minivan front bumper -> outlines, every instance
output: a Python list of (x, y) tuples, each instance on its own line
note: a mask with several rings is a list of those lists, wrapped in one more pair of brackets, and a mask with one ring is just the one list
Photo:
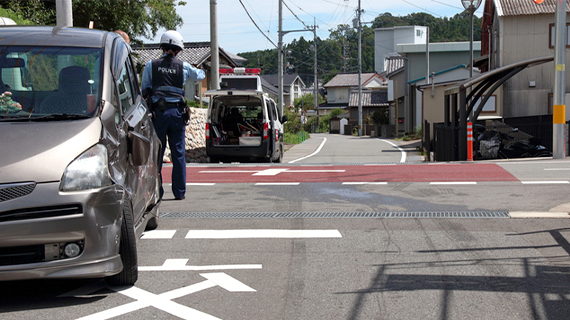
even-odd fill
[[(30, 194), (0, 202), (0, 280), (16, 280), (46, 278), (88, 278), (109, 276), (120, 272), (122, 268), (119, 252), (120, 229), (122, 218), (122, 210), (125, 196), (122, 188), (116, 185), (76, 192), (59, 192), (59, 182), (38, 183)], [(65, 247), (70, 244), (76, 244), (80, 249), (79, 255), (72, 257), (66, 256)]]

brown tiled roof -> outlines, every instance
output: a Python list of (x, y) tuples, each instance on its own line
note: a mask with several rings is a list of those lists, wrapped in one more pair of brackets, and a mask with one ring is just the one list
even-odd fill
[[(183, 61), (190, 63), (191, 65), (201, 67), (207, 60), (210, 56), (210, 42), (184, 42), (184, 49), (181, 53), (177, 55), (177, 58)], [(160, 44), (145, 44), (138, 46), (132, 46), (135, 65), (140, 62), (144, 66), (148, 61), (159, 58), (162, 54), (162, 50), (160, 48)], [(224, 50), (220, 47), (220, 55), (225, 58), (220, 63), (220, 65), (226, 64), (230, 67), (236, 67), (237, 65)]]
[[(362, 99), (361, 103), (363, 107), (387, 107), (389, 106), (387, 94), (387, 91), (383, 90), (362, 90)], [(352, 90), (350, 96), (349, 103), (349, 107), (358, 107), (358, 90)]]
[[(323, 86), (326, 87), (358, 87), (358, 73), (352, 73), (348, 74), (338, 74)], [(362, 73), (361, 80), (362, 84), (364, 84), (373, 77), (377, 73)]]
[[(536, 4), (536, 3), (530, 0), (494, 0), (495, 5), (499, 16), (515, 16), (526, 15), (549, 14), (553, 14), (556, 9), (556, 0), (544, 0), (544, 2), (540, 4)], [(570, 0), (566, 0), (566, 12), (570, 11)]]

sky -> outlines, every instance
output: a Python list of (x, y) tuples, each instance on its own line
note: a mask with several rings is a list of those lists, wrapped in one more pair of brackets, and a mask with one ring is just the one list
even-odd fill
[[(260, 50), (274, 49), (278, 43), (279, 12), (279, 0), (217, 0), (218, 32), (218, 42), (220, 47), (227, 51), (235, 54)], [(283, 31), (303, 30), (308, 26), (317, 25), (317, 35), (322, 39), (328, 38), (330, 29), (335, 29), (338, 24), (347, 24), (352, 25), (352, 20), (356, 18), (356, 12), (359, 1), (355, 0), (283, 0)], [(460, 0), (360, 0), (362, 11), (361, 19), (363, 23), (372, 22), (374, 18), (383, 13), (389, 12), (394, 16), (404, 16), (409, 14), (422, 12), (430, 14), (435, 17), (451, 17), (464, 10)], [(176, 30), (182, 34), (185, 42), (199, 42), (210, 41), (210, 0), (186, 0), (186, 5), (177, 7), (177, 13), (183, 18), (184, 24)], [(307, 40), (313, 40), (313, 33), (309, 31), (291, 32), (284, 35), (283, 41), (285, 45), (302, 36)], [(166, 30), (159, 30), (155, 39), (142, 39), (147, 43), (158, 43), (162, 34)], [(484, 0), (475, 15), (481, 18), (484, 5)]]

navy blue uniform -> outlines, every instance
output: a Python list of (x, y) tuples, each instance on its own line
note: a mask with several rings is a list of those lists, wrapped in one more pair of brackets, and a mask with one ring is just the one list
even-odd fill
[(143, 73), (142, 89), (151, 88), (154, 111), (153, 123), (162, 145), (159, 168), (162, 169), (162, 161), (167, 140), (170, 148), (173, 167), (172, 174), (172, 191), (175, 198), (184, 198), (186, 187), (185, 135), (185, 123), (182, 117), (185, 97), (183, 88), (187, 77), (193, 80), (202, 80), (205, 76), (203, 71), (195, 68), (171, 55), (165, 55), (159, 59), (149, 61)]

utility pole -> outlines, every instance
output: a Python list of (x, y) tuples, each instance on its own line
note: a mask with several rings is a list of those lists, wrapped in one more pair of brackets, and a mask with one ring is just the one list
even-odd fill
[(362, 126), (362, 80), (361, 82), (362, 75), (361, 46), (362, 48), (361, 41), (362, 36), (361, 31), (362, 27), (361, 26), (361, 0), (358, 1), (357, 17), (358, 39), (358, 135), (363, 137)]
[(283, 29), (283, 22), (282, 24), (283, 16), (283, 0), (279, 0), (278, 11), (278, 16), (279, 20), (278, 27), (278, 93), (279, 97), (278, 98), (278, 102), (279, 118), (281, 118), (283, 114), (283, 109), (284, 105), (283, 100)]
[(59, 27), (69, 27), (73, 26), (72, 9), (71, 0), (56, 0), (56, 25)]
[[(315, 54), (315, 76), (316, 78), (317, 63), (316, 40), (316, 17), (315, 20), (315, 25), (311, 27), (312, 26), (306, 26), (306, 29), (298, 30), (294, 30), (282, 31), (283, 27), (282, 22), (283, 18), (282, 11), (282, 1), (284, 0), (279, 0), (279, 15), (278, 46), (278, 67), (279, 99), (278, 105), (279, 113), (279, 117), (281, 118), (283, 114), (283, 109), (284, 105), (283, 100), (283, 35), (292, 32), (301, 32), (312, 31), (314, 34), (315, 44), (314, 42)], [(318, 120), (318, 112), (317, 114), (317, 122)], [(315, 107), (318, 108), (316, 104)]]
[(218, 38), (217, 15), (217, 0), (210, 0), (210, 20), (211, 56), (211, 71), (210, 88), (213, 90), (219, 89), (219, 51)]
[(314, 109), (316, 109), (317, 115), (317, 125), (319, 125), (319, 114), (318, 93), (318, 84), (317, 63), (317, 40), (316, 27), (317, 29), (316, 22), (316, 18), (314, 18), (314, 23), (313, 27), (314, 39), (313, 47), (314, 49)]
[(555, 80), (553, 98), (553, 159), (564, 159), (566, 156), (565, 133), (566, 112), (565, 99), (565, 64), (566, 30), (566, 0), (556, 0), (555, 29), (556, 36), (555, 47)]

